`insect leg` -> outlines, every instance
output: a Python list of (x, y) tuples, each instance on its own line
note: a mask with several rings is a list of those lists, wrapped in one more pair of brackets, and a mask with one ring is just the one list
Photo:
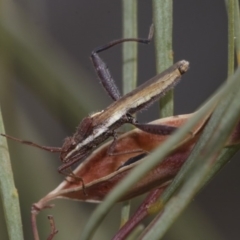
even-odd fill
[(87, 195), (84, 181), (81, 177), (75, 175), (72, 170), (71, 167), (65, 167), (65, 165), (63, 165), (58, 168), (58, 172), (67, 177), (70, 177), (74, 179), (73, 181), (66, 178), (65, 179), (66, 181), (70, 183), (77, 184), (80, 182), (82, 183), (82, 188), (84, 195)]
[(62, 148), (60, 147), (54, 147), (42, 146), (37, 144), (30, 141), (28, 141), (16, 138), (6, 134), (0, 134), (2, 136), (7, 138), (21, 143), (27, 145), (39, 148), (47, 151), (54, 152), (61, 152), (62, 150)]
[(101, 46), (93, 50), (91, 54), (91, 59), (92, 61), (97, 74), (104, 88), (112, 99), (116, 101), (121, 97), (120, 93), (115, 83), (107, 66), (99, 56), (98, 53), (99, 53), (108, 49), (118, 44), (120, 44), (124, 42), (135, 42), (147, 44), (151, 41), (153, 34), (153, 25), (151, 25), (148, 38), (147, 39), (137, 38), (129, 38), (116, 40), (109, 43), (103, 46)]
[(107, 154), (110, 156), (115, 156), (127, 154), (131, 154), (140, 152), (144, 152), (144, 150), (140, 149), (135, 149), (126, 151), (114, 152), (115, 148), (117, 144), (117, 134), (115, 131), (113, 134), (113, 138), (114, 138), (107, 151)]
[(149, 154), (145, 152), (143, 153), (142, 153), (138, 155), (128, 159), (128, 160), (117, 169), (118, 170), (123, 167), (130, 165), (142, 159), (148, 155)]
[(113, 140), (109, 147), (107, 151), (107, 153), (109, 156), (113, 156), (114, 155), (113, 151), (114, 152), (115, 147), (117, 143), (117, 133), (115, 132), (113, 132)]
[(152, 124), (146, 124), (136, 123), (132, 123), (133, 125), (141, 130), (152, 134), (161, 135), (169, 135), (173, 133), (178, 128), (171, 126), (166, 125)]
[(136, 119), (130, 114), (127, 114), (126, 117), (127, 117), (125, 121), (130, 124), (134, 125), (137, 128), (143, 131), (151, 134), (162, 135), (169, 135), (173, 133), (177, 128), (173, 126), (164, 125), (158, 124), (154, 124), (138, 123)]

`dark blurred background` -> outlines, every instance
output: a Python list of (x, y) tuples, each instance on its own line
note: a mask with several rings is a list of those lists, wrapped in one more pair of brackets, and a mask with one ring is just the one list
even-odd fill
[[(19, 59), (13, 54), (20, 49), (11, 49), (13, 56), (3, 51), (0, 66), (1, 73), (0, 90), (1, 106), (7, 133), (20, 138), (33, 140), (38, 143), (51, 146), (61, 146), (64, 138), (72, 134), (83, 116), (106, 107), (111, 101), (100, 85), (89, 58), (91, 51), (96, 47), (122, 37), (122, 1), (90, 0), (86, 1), (78, 0), (53, 0), (49, 1), (39, 0), (22, 0), (17, 2), (23, 11), (22, 16), (25, 20), (26, 28), (21, 29), (15, 22), (10, 10), (4, 14), (9, 14), (12, 26), (16, 26), (15, 32), (19, 32), (20, 41), (26, 41), (26, 45), (37, 50), (49, 67), (59, 71), (59, 81), (51, 81), (51, 73), (49, 79), (42, 77), (38, 70), (42, 67), (37, 60), (23, 49), (23, 59)], [(227, 15), (224, 1), (215, 0), (209, 1), (205, 0), (199, 1), (183, 0), (174, 2), (173, 46), (174, 52), (174, 61), (185, 59), (190, 61), (190, 70), (183, 78), (182, 82), (175, 89), (175, 114), (181, 114), (193, 112), (217, 89), (226, 78), (227, 74)], [(167, 234), (165, 239), (239, 239), (240, 208), (239, 210), (240, 195), (238, 190), (240, 162), (237, 156), (204, 188)], [(58, 156), (15, 143), (9, 142), (15, 180), (19, 192), (25, 239), (31, 239), (30, 212), (31, 204), (37, 201), (58, 185), (63, 178), (57, 172), (57, 168), (60, 164)], [(39, 213), (38, 225), (42, 239), (46, 238), (49, 228), (46, 216), (50, 213), (54, 215), (59, 233), (55, 239), (78, 239), (79, 235), (96, 205), (88, 203), (82, 203), (64, 200), (56, 200), (56, 208)], [(138, 83), (143, 82), (155, 75), (155, 60), (153, 44), (146, 46), (139, 46), (139, 60)], [(149, 27), (152, 22), (152, 1), (142, 0), (138, 2), (138, 35), (142, 37), (147, 36)], [(107, 217), (95, 235), (94, 239), (109, 239), (118, 228), (120, 203), (113, 210)], [(121, 47), (119, 46), (106, 52), (101, 55), (107, 63), (119, 87), (121, 87)], [(150, 121), (158, 118), (159, 114), (157, 103), (152, 107), (138, 116), (141, 121)], [(68, 75), (62, 71), (61, 65), (73, 70), (74, 75)], [(23, 67), (27, 58), (30, 63), (28, 71)], [(134, 209), (142, 198), (133, 200)], [(0, 224), (2, 234), (4, 234), (4, 224)], [(52, 57), (52, 51), (57, 57)], [(25, 29), (29, 35), (25, 34)]]

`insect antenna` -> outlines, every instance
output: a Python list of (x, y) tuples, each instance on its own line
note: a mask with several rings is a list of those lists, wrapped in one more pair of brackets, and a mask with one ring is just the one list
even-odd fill
[(95, 48), (92, 52), (92, 56), (95, 53), (99, 53), (108, 49), (116, 45), (120, 44), (124, 42), (136, 42), (145, 44), (149, 44), (152, 39), (154, 30), (154, 26), (153, 23), (150, 27), (148, 38), (126, 38), (115, 40), (114, 40), (103, 46), (102, 46)]

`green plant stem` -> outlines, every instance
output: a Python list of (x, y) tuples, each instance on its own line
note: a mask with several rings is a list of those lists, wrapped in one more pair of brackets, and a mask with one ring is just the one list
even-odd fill
[[(129, 92), (136, 88), (137, 82), (137, 46), (138, 44), (134, 42), (126, 42), (128, 43), (123, 43), (123, 77), (123, 93), (124, 95)], [(123, 38), (137, 38), (138, 34), (137, 23), (137, 0), (124, 0), (122, 1), (123, 13)]]
[(125, 223), (129, 220), (130, 214), (131, 204), (130, 206), (131, 202), (129, 199), (129, 201), (125, 201), (122, 203), (121, 214), (120, 228), (125, 225)]
[[(123, 95), (131, 91), (136, 88), (137, 82), (137, 44), (133, 42), (123, 43), (123, 49), (122, 53), (123, 59), (123, 66), (122, 70), (123, 82)], [(137, 0), (122, 0), (123, 23), (123, 38), (137, 38), (138, 33), (137, 24)], [(126, 201), (122, 203), (121, 216), (121, 227), (128, 221), (130, 214), (130, 201)], [(125, 126), (124, 130), (128, 130)]]
[[(24, 240), (23, 235), (21, 218), (19, 202), (18, 193), (14, 183), (13, 175), (11, 165), (6, 139), (0, 136), (0, 188), (3, 207), (9, 238), (11, 240)], [(1, 113), (1, 108), (0, 111), (0, 133), (5, 133), (4, 128), (3, 121)]]
[[(173, 0), (153, 0), (153, 16), (155, 28), (154, 37), (155, 35), (155, 44), (156, 64), (157, 74), (163, 71), (173, 64), (172, 36), (172, 32), (173, 16), (172, 18), (173, 10)], [(173, 92), (171, 89), (160, 101), (160, 105), (161, 109), (160, 113), (161, 117), (165, 117), (173, 115)]]
[(235, 47), (236, 51), (237, 61), (238, 67), (240, 64), (240, 22), (239, 5), (239, 0), (235, 0), (234, 3), (235, 3), (234, 8), (234, 24), (235, 40)]
[(235, 27), (234, 20), (234, 15), (235, 9), (234, 11), (235, 4), (235, 0), (228, 0), (227, 6), (228, 16), (228, 76), (232, 75), (234, 72), (234, 56), (235, 58), (234, 51), (234, 37), (235, 39), (234, 30), (234, 25)]

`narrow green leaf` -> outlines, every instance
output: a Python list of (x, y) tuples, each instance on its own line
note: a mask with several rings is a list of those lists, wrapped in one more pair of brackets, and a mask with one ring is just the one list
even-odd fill
[[(155, 46), (156, 64), (157, 74), (165, 70), (173, 64), (172, 36), (173, 14), (173, 0), (153, 0), (153, 15), (155, 30), (154, 34), (155, 42)], [(160, 113), (161, 117), (173, 116), (173, 92), (171, 89), (160, 101)]]
[[(11, 240), (24, 240), (23, 235), (21, 218), (18, 193), (14, 183), (13, 175), (11, 165), (6, 138), (0, 136), (0, 188), (3, 207), (9, 238)], [(0, 108), (0, 133), (4, 133), (4, 126), (2, 117)]]
[(239, 10), (240, 12), (239, 5), (239, 1), (237, 0), (233, 1), (235, 2), (234, 9), (234, 25), (235, 41), (235, 47), (236, 51), (237, 61), (238, 67), (240, 64), (240, 17)]
[[(138, 44), (135, 42), (127, 42), (123, 44), (123, 93), (124, 95), (129, 92), (136, 88), (137, 84), (137, 60), (138, 52), (137, 54)], [(137, 21), (137, 0), (124, 0), (122, 1), (123, 15), (123, 38), (137, 38), (138, 36)]]
[[(123, 80), (122, 78), (123, 84), (123, 95), (124, 95), (136, 88), (137, 84), (137, 62), (138, 50), (136, 42), (128, 42), (123, 44), (123, 65), (122, 72)], [(137, 0), (122, 0), (123, 24), (123, 38), (138, 38), (137, 19)], [(130, 213), (130, 201), (126, 201), (122, 203), (121, 216), (121, 227), (128, 221)], [(128, 125), (123, 129), (128, 131)]]
[(234, 56), (235, 58), (234, 49), (234, 41), (235, 37), (234, 28), (234, 21), (235, 9), (234, 11), (235, 4), (235, 0), (228, 0), (226, 6), (227, 4), (228, 18), (228, 76), (232, 75), (234, 72)]

